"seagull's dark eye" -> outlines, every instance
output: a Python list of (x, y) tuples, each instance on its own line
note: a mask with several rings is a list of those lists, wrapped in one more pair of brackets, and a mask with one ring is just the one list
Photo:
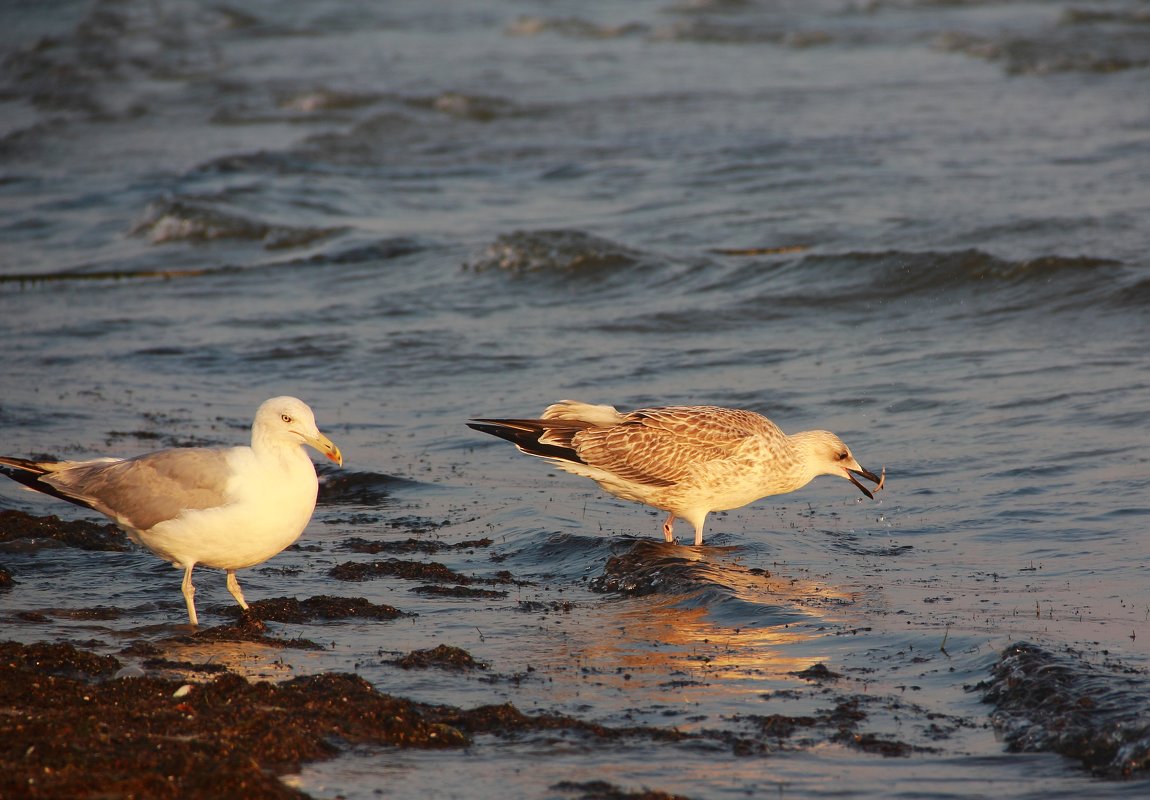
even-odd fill
[(849, 452), (843, 451), (837, 454), (836, 459), (840, 461), (847, 460), (849, 457)]
[(281, 420), (286, 423), (290, 424), (292, 421), (292, 417), (285, 413), (281, 415)]

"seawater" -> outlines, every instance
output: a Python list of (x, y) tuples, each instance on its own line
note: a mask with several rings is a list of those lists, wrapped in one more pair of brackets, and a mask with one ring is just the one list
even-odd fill
[[(560, 781), (595, 777), (694, 796), (1033, 797), (1141, 796), (1145, 783), (1095, 780), (1058, 755), (1006, 753), (975, 690), (1007, 643), (1025, 640), (1147, 670), (1150, 611), (1147, 570), (1150, 289), (1144, 220), (1150, 216), (1150, 104), (1145, 103), (1150, 33), (1138, 4), (978, 3), (356, 3), (321, 1), (196, 8), (164, 2), (17, 4), (0, 11), (4, 65), (0, 98), (0, 420), (6, 454), (81, 457), (136, 454), (159, 446), (241, 443), (260, 400), (284, 392), (305, 398), (347, 458), (343, 474), (324, 469), (321, 505), (302, 542), (244, 579), (248, 597), (355, 593), (420, 615), (401, 622), (316, 626), (300, 634), (332, 645), (323, 655), (233, 653), (255, 675), (274, 677), (321, 669), (356, 670), (386, 692), (468, 706), (506, 701), (621, 726), (632, 722), (745, 733), (754, 715), (816, 713), (830, 702), (796, 673), (820, 663), (843, 675), (836, 691), (872, 695), (867, 730), (920, 748), (892, 759), (826, 740), (747, 758), (722, 747), (490, 741), (461, 753), (358, 753), (307, 769), (298, 785), (317, 796), (561, 797)], [(469, 416), (530, 415), (565, 397), (629, 408), (658, 403), (712, 403), (760, 410), (788, 431), (824, 427), (840, 434), (868, 469), (888, 468), (887, 490), (869, 502), (846, 483), (824, 477), (798, 493), (710, 517), (706, 549), (662, 547), (658, 513), (622, 502), (463, 426)], [(38, 552), (0, 555), (18, 582), (0, 601), (6, 637), (120, 643), (160, 635), (180, 620), (179, 574), (146, 553)], [(526, 583), (500, 601), (453, 600), (414, 594), (402, 579), (335, 586), (328, 575), (350, 537), (401, 539), (415, 530), (449, 541), (491, 537), (491, 548), (434, 557), (472, 575), (507, 569)], [(385, 662), (399, 652), (443, 642), (490, 662), (495, 679), (404, 672)], [(2, 486), (3, 506), (78, 517), (85, 514)], [(202, 606), (230, 603), (221, 576), (197, 577)], [(122, 609), (114, 621), (80, 621), (68, 610), (105, 605)], [(595, 591), (620, 563), (632, 565), (607, 592)]]

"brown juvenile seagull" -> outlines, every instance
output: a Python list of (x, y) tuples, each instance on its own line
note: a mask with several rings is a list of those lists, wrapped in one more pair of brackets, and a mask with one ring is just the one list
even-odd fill
[(128, 459), (107, 458), (88, 461), (39, 462), (0, 456), (0, 472), (30, 488), (100, 512), (112, 518), (136, 542), (184, 571), (182, 589), (191, 625), (198, 625), (191, 574), (196, 563), (227, 571), (227, 588), (242, 608), (248, 609), (234, 571), (264, 562), (293, 543), (301, 535), (314, 510), (318, 487), (316, 469), (301, 446), (308, 444), (342, 467), (341, 450), (318, 430), (311, 408), (294, 397), (275, 397), (264, 402), (255, 413), (250, 447), (166, 449)]
[(564, 400), (547, 407), (540, 419), (475, 419), (468, 423), (470, 428), (511, 441), (523, 453), (545, 458), (567, 472), (587, 477), (615, 496), (669, 512), (662, 529), (667, 542), (673, 542), (673, 523), (678, 516), (695, 527), (695, 546), (702, 546), (705, 518), (710, 511), (735, 509), (767, 496), (788, 493), (825, 474), (844, 477), (870, 498), (874, 495), (855, 476), (874, 482), (878, 491), (886, 479), (862, 468), (838, 436), (826, 431), (808, 431), (787, 435), (764, 416), (750, 411), (710, 406), (675, 406), (644, 408), (621, 415), (614, 407)]

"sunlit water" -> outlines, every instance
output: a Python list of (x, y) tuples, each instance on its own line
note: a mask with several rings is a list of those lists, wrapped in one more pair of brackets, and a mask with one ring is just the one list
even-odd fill
[[(0, 110), (0, 302), (3, 453), (73, 457), (129, 455), (172, 444), (243, 442), (258, 402), (281, 392), (303, 397), (347, 457), (343, 484), (332, 470), (302, 545), (241, 576), (248, 598), (354, 593), (419, 615), (395, 622), (283, 627), (332, 646), (326, 653), (205, 652), (271, 678), (319, 669), (353, 670), (395, 695), (467, 706), (507, 701), (611, 724), (745, 732), (750, 715), (817, 713), (835, 702), (796, 673), (820, 662), (843, 676), (832, 693), (874, 697), (862, 729), (921, 748), (893, 759), (825, 740), (742, 757), (723, 745), (482, 740), (466, 753), (357, 752), (306, 770), (296, 782), (314, 796), (565, 797), (560, 781), (599, 779), (702, 797), (1141, 797), (1145, 783), (1095, 781), (1058, 755), (1006, 754), (976, 690), (1005, 644), (1022, 639), (1150, 668), (1148, 584), (1150, 324), (1145, 222), (1150, 216), (1150, 30), (1140, 3), (848, 3), (317, 3), (245, 4), (243, 12), (151, 2), (20, 4), (1, 11), (5, 62)], [(659, 513), (622, 502), (463, 426), (469, 416), (529, 415), (561, 397), (616, 404), (709, 403), (754, 408), (789, 430), (833, 429), (872, 471), (887, 467), (887, 490), (869, 502), (845, 482), (823, 477), (799, 493), (710, 517), (706, 549), (662, 546)], [(0, 552), (18, 584), (0, 598), (5, 637), (106, 643), (167, 636), (183, 616), (178, 573), (146, 553)], [(427, 556), (472, 576), (507, 570), (527, 584), (485, 601), (420, 595), (400, 578), (341, 584), (327, 576), (333, 564), (373, 558), (342, 549), (347, 538), (406, 539), (414, 527), (445, 543), (490, 536), (492, 546)], [(634, 549), (670, 579), (651, 595), (591, 591), (610, 559)], [(440, 642), (464, 648), (491, 666), (486, 676), (400, 670), (386, 660)], [(2, 485), (3, 506), (79, 518), (85, 513)], [(197, 572), (202, 616), (230, 601), (220, 574)], [(67, 608), (118, 607), (112, 622), (71, 622)], [(28, 622), (18, 612), (47, 609), (50, 622)]]

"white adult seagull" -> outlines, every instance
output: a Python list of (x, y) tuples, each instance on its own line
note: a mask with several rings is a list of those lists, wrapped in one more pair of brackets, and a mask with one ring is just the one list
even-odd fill
[(106, 458), (88, 461), (39, 462), (0, 456), (0, 472), (30, 488), (100, 512), (113, 519), (136, 542), (184, 571), (182, 589), (191, 625), (198, 625), (191, 575), (196, 564), (226, 570), (228, 590), (244, 610), (248, 608), (234, 571), (264, 562), (293, 543), (301, 535), (314, 510), (318, 487), (316, 469), (302, 447), (306, 443), (342, 467), (341, 450), (317, 429), (312, 410), (299, 399), (283, 395), (263, 402), (255, 414), (250, 447), (166, 449), (127, 459)]

